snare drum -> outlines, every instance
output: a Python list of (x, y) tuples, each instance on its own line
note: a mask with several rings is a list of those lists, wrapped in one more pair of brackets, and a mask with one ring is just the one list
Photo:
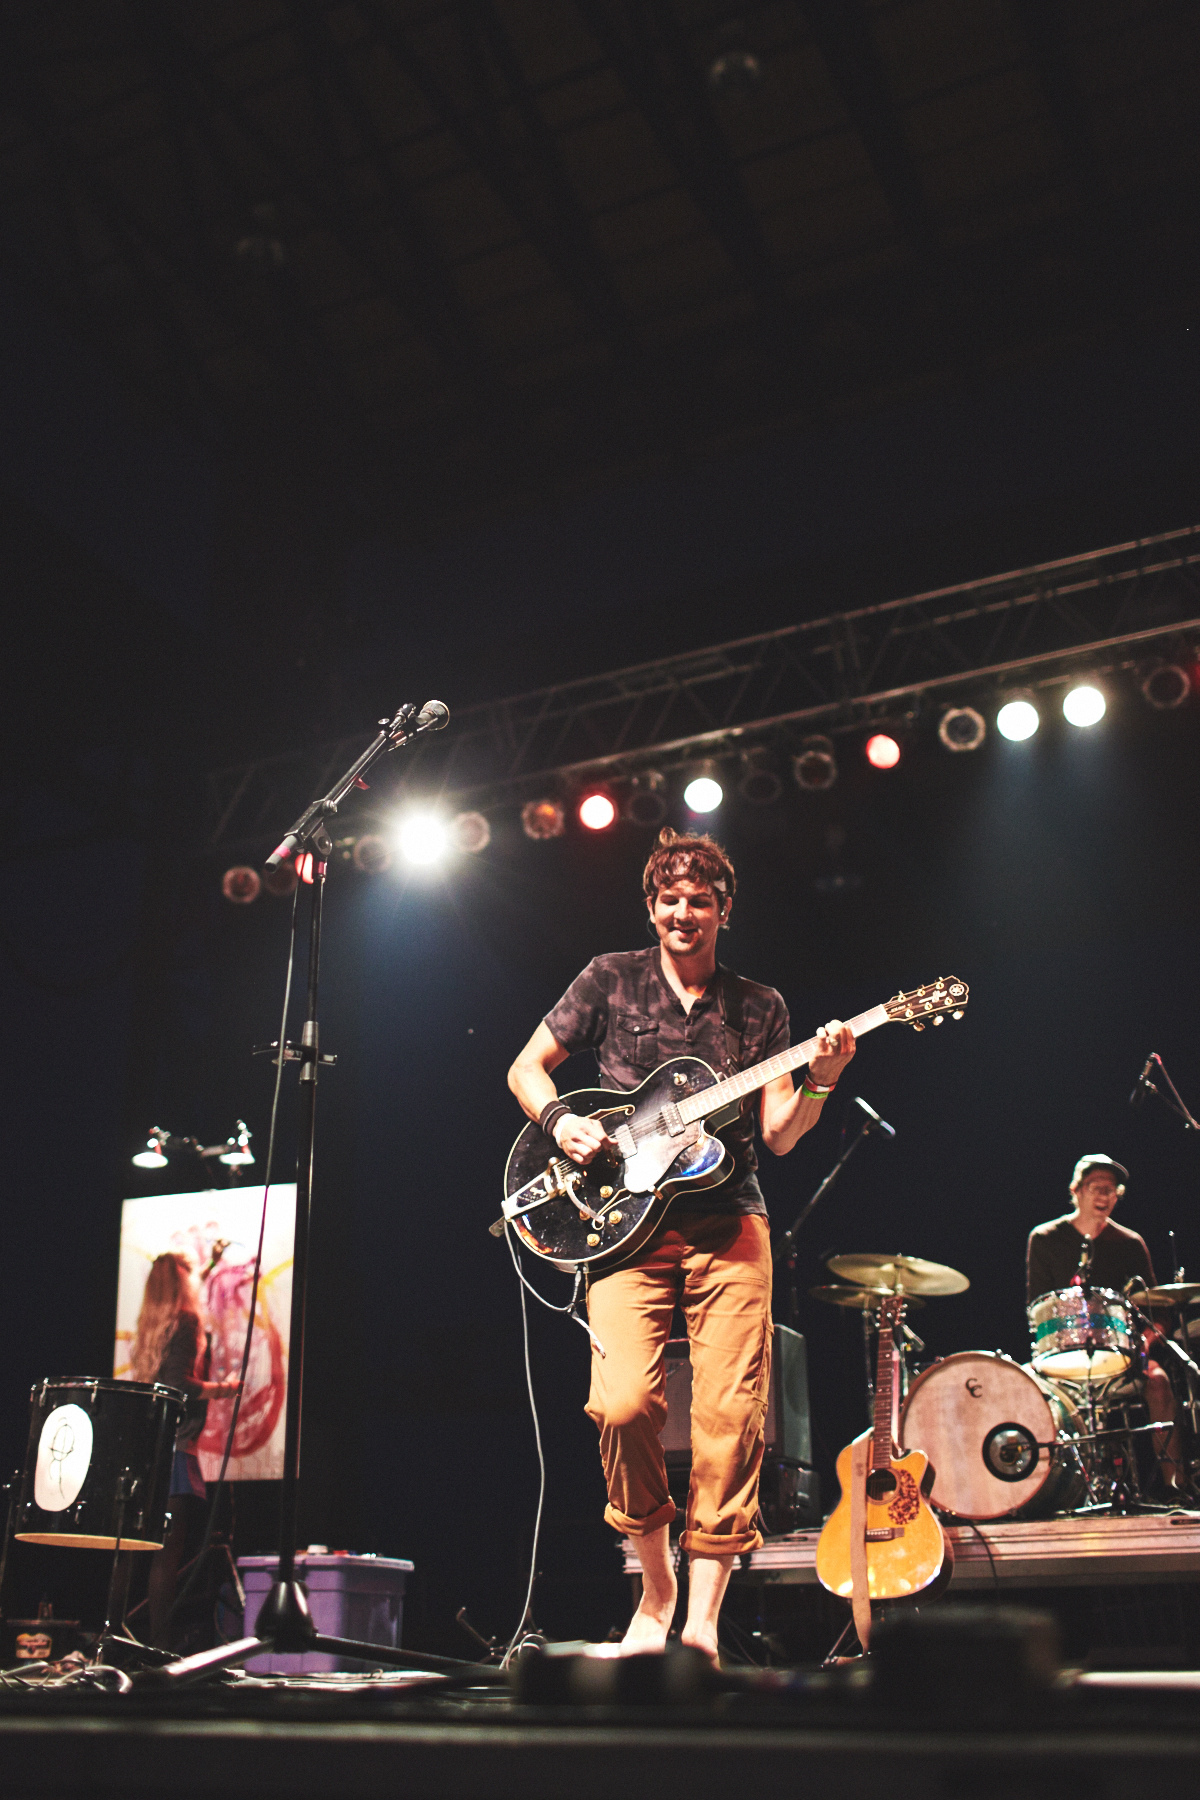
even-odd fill
[(187, 1403), (183, 1393), (170, 1387), (100, 1378), (64, 1378), (44, 1381), (33, 1389), (31, 1427), (15, 1522), (15, 1538), (37, 1544), (104, 1549), (120, 1548), (153, 1551), (162, 1548), (175, 1437)]
[(1027, 1309), (1032, 1342), (1032, 1363), (1039, 1372), (1056, 1380), (1083, 1381), (1104, 1381), (1124, 1372), (1134, 1358), (1135, 1342), (1130, 1310), (1122, 1296), (1111, 1290), (1095, 1287), (1086, 1293), (1079, 1285), (1041, 1295)]
[(936, 1363), (914, 1380), (900, 1417), (901, 1445), (924, 1453), (936, 1471), (930, 1499), (936, 1509), (980, 1522), (1012, 1515), (1043, 1516), (1072, 1507), (1082, 1497), (1085, 1482), (1075, 1453), (1052, 1448), (1060, 1437), (1081, 1429), (1080, 1416), (1070, 1398), (1006, 1356), (992, 1352), (963, 1352)]

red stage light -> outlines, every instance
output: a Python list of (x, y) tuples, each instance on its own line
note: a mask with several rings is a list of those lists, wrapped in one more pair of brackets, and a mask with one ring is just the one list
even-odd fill
[(578, 817), (582, 825), (589, 830), (598, 832), (608, 828), (614, 823), (616, 816), (616, 806), (610, 795), (602, 791), (595, 791), (583, 797), (578, 806)]
[(866, 742), (865, 753), (872, 767), (882, 770), (893, 768), (898, 764), (901, 754), (900, 746), (894, 738), (885, 734), (875, 734)]

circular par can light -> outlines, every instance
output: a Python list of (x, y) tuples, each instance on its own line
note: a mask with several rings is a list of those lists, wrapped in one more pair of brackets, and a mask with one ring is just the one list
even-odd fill
[(1084, 730), (1098, 724), (1103, 718), (1107, 709), (1105, 696), (1099, 688), (1090, 683), (1082, 683), (1071, 687), (1064, 696), (1062, 706), (1063, 714), (1069, 724)]
[(722, 803), (724, 796), (721, 784), (711, 775), (699, 775), (690, 780), (684, 790), (684, 801), (689, 810), (695, 814), (706, 814), (716, 810)]
[(793, 757), (793, 775), (798, 786), (805, 790), (821, 790), (831, 788), (837, 779), (838, 771), (832, 740), (825, 735), (814, 735), (803, 740), (799, 752)]
[(581, 824), (589, 831), (598, 832), (610, 828), (616, 820), (617, 812), (615, 802), (610, 794), (604, 791), (596, 790), (585, 795), (581, 800), (577, 809), (577, 815)]
[(877, 770), (888, 770), (897, 766), (901, 758), (901, 748), (896, 739), (885, 733), (875, 733), (865, 743), (865, 755), (870, 765)]
[(969, 752), (978, 749), (986, 738), (986, 724), (982, 714), (971, 706), (946, 708), (938, 725), (938, 738), (945, 748), (953, 753)]
[(1184, 705), (1192, 691), (1192, 679), (1188, 669), (1179, 663), (1160, 663), (1143, 672), (1140, 681), (1140, 690), (1147, 703), (1156, 710), (1172, 710)]
[(999, 708), (996, 719), (997, 731), (1010, 742), (1020, 742), (1031, 738), (1040, 727), (1040, 715), (1036, 706), (1031, 699), (1025, 696), (1014, 696), (1003, 703)]

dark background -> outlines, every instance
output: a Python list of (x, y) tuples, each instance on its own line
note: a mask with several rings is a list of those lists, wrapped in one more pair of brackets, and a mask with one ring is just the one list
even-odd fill
[[(355, 17), (395, 27), (454, 89), (466, 8), (370, 8), (160, 9), (181, 33), (172, 62), (137, 6), (14, 8), (0, 192), (12, 254), (1, 284), (0, 568), (8, 604), (1, 938), (7, 1032), (0, 1456), (20, 1462), (35, 1378), (109, 1369), (120, 1198), (159, 1187), (127, 1161), (152, 1122), (214, 1142), (244, 1116), (265, 1148), (270, 1072), (248, 1049), (274, 1033), (286, 955), (287, 904), (228, 907), (203, 844), (205, 770), (341, 732), (369, 734), (380, 711), (436, 692), (450, 707), (1196, 521), (1199, 465), (1194, 179), (1195, 16), (1170, 5), (1045, 6), (1060, 36), (1048, 46), (1026, 7), (849, 6), (870, 57), (841, 58), (825, 7), (748, 9), (775, 116), (804, 119), (811, 190), (876, 259), (818, 253), (816, 212), (749, 141), (757, 128), (709, 104), (773, 253), (779, 292), (762, 289), (715, 202), (729, 171), (678, 155), (664, 176), (638, 120), (676, 118), (687, 84), (658, 38), (650, 89), (600, 27), (631, 15), (616, 5), (561, 9), (593, 34), (578, 51), (513, 7), (488, 8), (518, 45), (536, 110), (567, 131), (546, 44), (624, 94), (613, 146), (565, 167), (625, 309), (584, 378), (532, 375), (600, 328), (581, 303), (568, 330), (527, 298), (508, 317), (455, 232), (467, 215), (493, 229), (502, 143), (440, 187), (415, 172), (442, 140), (405, 91), (372, 86), (396, 181), (424, 221), (428, 260), (476, 319), (489, 350), (475, 367), (507, 397), (482, 423), (460, 367), (402, 385), (401, 328), (420, 337), (395, 276), (361, 253), (389, 327), (330, 314), (333, 272), (379, 223), (365, 200), (346, 207), (352, 241), (320, 236), (338, 170), (361, 169), (361, 141), (320, 132), (317, 103), (343, 66), (330, 50), (293, 92), (304, 29), (331, 20), (357, 80)], [(831, 1250), (901, 1250), (962, 1268), (972, 1288), (914, 1317), (931, 1355), (978, 1347), (1026, 1354), (1021, 1257), (1029, 1226), (1062, 1210), (1075, 1157), (1104, 1149), (1133, 1170), (1122, 1212), (1167, 1274), (1169, 1226), (1190, 1269), (1200, 1260), (1198, 1148), (1164, 1109), (1125, 1104), (1151, 1048), (1196, 1105), (1196, 703), (1157, 715), (1127, 681), (1091, 734), (1049, 719), (1035, 740), (953, 758), (918, 734), (893, 774), (872, 774), (846, 739), (837, 787), (754, 810), (731, 798), (714, 822), (740, 873), (727, 960), (784, 991), (798, 1034), (943, 972), (970, 982), (968, 1017), (917, 1038), (893, 1027), (870, 1038), (817, 1131), (763, 1176), (775, 1226), (786, 1226), (836, 1155), (855, 1091), (898, 1128), (863, 1147), (804, 1232), (803, 1291)], [(537, 1490), (516, 1283), (503, 1248), (487, 1235), (518, 1114), (503, 1073), (534, 1024), (592, 953), (644, 942), (639, 878), (648, 832), (530, 844), (512, 808), (493, 811), (491, 847), (433, 874), (334, 875), (329, 896), (323, 1028), (340, 1064), (322, 1087), (301, 1538), (413, 1558), (408, 1641), (455, 1651), (459, 1604), (489, 1633), (516, 1626)], [(584, 1402), (585, 1336), (534, 1307), (529, 1332), (549, 1470), (537, 1620), (555, 1634), (602, 1636), (627, 1605)], [(857, 1323), (804, 1299), (822, 1469), (861, 1423)], [(588, 182), (618, 170), (698, 211), (647, 274)], [(92, 1557), (24, 1550), (14, 1558), (12, 1601), (94, 1605)], [(239, 233), (264, 195), (277, 207), (288, 285), (246, 291)], [(720, 8), (647, 10), (678, 25), (701, 72), (731, 27)], [(238, 1494), (238, 1549), (272, 1547), (272, 1492)], [(232, 93), (291, 147), (272, 159), (231, 125)], [(167, 69), (191, 100), (178, 163), (168, 146)], [(824, 71), (831, 125), (822, 137), (799, 69)], [(926, 101), (935, 90), (967, 98), (936, 144)], [(333, 405), (351, 369), (371, 418)], [(813, 886), (836, 857), (852, 881), (834, 895)], [(906, 168), (924, 198), (916, 215), (900, 206)], [(497, 230), (528, 249), (531, 214)], [(185, 206), (187, 161), (199, 171), (195, 216)], [(295, 1144), (288, 1094), (281, 1175)], [(672, 337), (691, 306), (708, 324)]]

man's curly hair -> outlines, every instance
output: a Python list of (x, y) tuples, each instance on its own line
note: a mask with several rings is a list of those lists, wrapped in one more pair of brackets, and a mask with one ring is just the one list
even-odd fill
[(664, 827), (644, 868), (643, 887), (647, 896), (654, 896), (660, 889), (680, 880), (709, 886), (722, 897), (731, 899), (736, 891), (736, 876), (731, 860), (723, 847), (707, 834), (679, 834), (669, 827)]

